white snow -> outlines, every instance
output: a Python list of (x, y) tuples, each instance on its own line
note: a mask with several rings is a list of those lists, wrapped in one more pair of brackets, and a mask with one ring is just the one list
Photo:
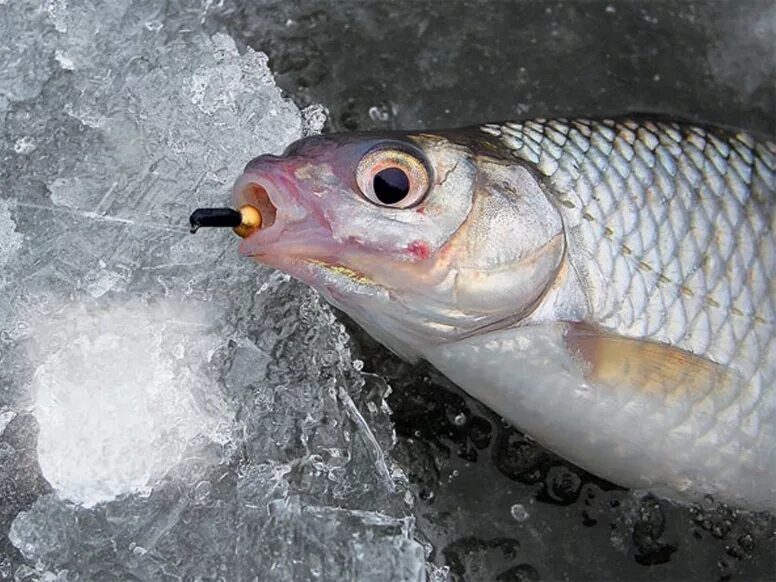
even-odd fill
[(40, 427), (38, 442), (38, 460), (45, 479), (66, 499), (89, 506), (148, 488), (184, 459), (192, 459), (207, 442), (224, 442), (229, 439), (232, 413), (220, 395), (217, 379), (206, 371), (206, 365), (223, 340), (210, 331), (215, 314), (204, 306), (168, 301), (148, 304), (135, 300), (124, 304), (114, 303), (91, 311), (80, 305), (68, 306), (55, 320), (42, 322), (35, 327), (36, 358), (40, 362), (33, 379), (34, 413)]

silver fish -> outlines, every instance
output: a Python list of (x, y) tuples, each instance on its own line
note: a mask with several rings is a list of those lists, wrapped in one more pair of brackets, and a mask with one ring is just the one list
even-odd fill
[(240, 252), (287, 272), (315, 288), (396, 353), (410, 360), (426, 359), (464, 389), (544, 445), (591, 472), (619, 484), (692, 500), (704, 495), (753, 509), (776, 509), (776, 345), (774, 341), (776, 145), (743, 132), (634, 118), (593, 120), (540, 119), (439, 132), (363, 133), (311, 137), (291, 145), (282, 157), (262, 155), (250, 162), (234, 187), (233, 203), (259, 209), (263, 225), (247, 233)]

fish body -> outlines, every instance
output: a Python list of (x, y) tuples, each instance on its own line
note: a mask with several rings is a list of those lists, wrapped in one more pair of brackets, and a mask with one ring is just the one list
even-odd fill
[(322, 136), (295, 143), (282, 157), (262, 156), (249, 163), (234, 189), (234, 203), (263, 207), (273, 222), (241, 243), (242, 252), (284, 270), (316, 288), (390, 348), (409, 360), (426, 358), (459, 385), (547, 447), (592, 472), (619, 484), (692, 500), (705, 495), (755, 509), (776, 508), (776, 359), (774, 339), (776, 146), (741, 132), (635, 118), (612, 120), (534, 120), (449, 131)]

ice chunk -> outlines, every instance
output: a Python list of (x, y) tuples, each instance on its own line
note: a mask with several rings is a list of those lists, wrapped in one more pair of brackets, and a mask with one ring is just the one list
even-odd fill
[(304, 120), (305, 130), (305, 135), (312, 135), (320, 133), (323, 130), (328, 114), (325, 108), (319, 105), (310, 105), (301, 111)]
[[(51, 64), (48, 57), (47, 51), (43, 49), (53, 36), (55, 30), (48, 21), (44, 12), (40, 10), (40, 2), (19, 2), (0, 3), (0, 17), (6, 37), (0, 44), (0, 96), (10, 100), (30, 99), (38, 94), (51, 71)], [(8, 38), (12, 30), (12, 38)]]
[(0, 115), (4, 123), (0, 141), (0, 223), (6, 283), (0, 296), (0, 410), (16, 414), (0, 438), (14, 438), (14, 451), (38, 455), (42, 477), (33, 458), (2, 467), (1, 481), (15, 483), (11, 495), (0, 489), (0, 553), (8, 546), (6, 534), (21, 554), (10, 553), (10, 569), (30, 578), (127, 579), (289, 579), (301, 572), (332, 581), (352, 573), (378, 580), (416, 580), (423, 572), (423, 556), (414, 540), (406, 478), (388, 453), (395, 441), (381, 390), (365, 390), (365, 379), (350, 353), (349, 335), (312, 290), (239, 257), (233, 234), (216, 230), (189, 236), (186, 222), (193, 208), (227, 204), (230, 186), (247, 161), (261, 153), (279, 153), (293, 140), (321, 129), (325, 115), (319, 107), (300, 112), (274, 85), (265, 54), (238, 49), (230, 37), (203, 33), (201, 3), (186, 1), (164, 9), (156, 1), (38, 2), (21, 0), (0, 6), (0, 25), (13, 24), (14, 32), (0, 37)]
[(215, 374), (207, 372), (206, 364), (224, 341), (211, 331), (213, 319), (222, 315), (202, 306), (168, 301), (146, 305), (137, 300), (89, 310), (81, 305), (67, 309), (54, 320), (35, 325), (36, 361), (42, 361), (33, 378), (34, 412), (39, 425), (38, 458), (44, 478), (65, 498), (89, 506), (112, 499), (122, 494), (145, 490), (180, 462), (198, 457), (199, 449), (209, 442), (224, 443), (229, 439), (232, 414), (221, 397)]
[(416, 582), (424, 580), (425, 563), (422, 546), (411, 539), (413, 524), (412, 518), (397, 519), (376, 512), (354, 511), (328, 507), (302, 506), (297, 498), (271, 504), (269, 515), (263, 510), (245, 510), (241, 527), (243, 532), (272, 527), (277, 534), (268, 539), (268, 545), (257, 548), (246, 546), (238, 547), (239, 579), (305, 580), (311, 579)]
[[(15, 223), (11, 217), (9, 206), (7, 202), (0, 199), (0, 271), (12, 260), (14, 255), (18, 252), (22, 245), (23, 236), (17, 232)], [(0, 274), (0, 285), (5, 278)]]
[(16, 412), (9, 407), (5, 406), (0, 408), (0, 435), (2, 435), (8, 425), (16, 416)]
[[(277, 499), (267, 506), (265, 501), (278, 493), (277, 488), (253, 489), (253, 494), (244, 499), (239, 485), (235, 496), (234, 482), (221, 480), (214, 485), (208, 503), (177, 499), (164, 489), (156, 490), (149, 499), (135, 498), (122, 504), (115, 502), (93, 510), (59, 503), (50, 495), (38, 500), (30, 511), (21, 513), (14, 523), (9, 537), (30, 563), (37, 563), (39, 577), (54, 576), (66, 568), (86, 579), (99, 578), (109, 563), (112, 577), (152, 580), (168, 577), (191, 579), (220, 577), (230, 580), (294, 581), (299, 580), (367, 580), (375, 582), (420, 582), (425, 579), (425, 562), (422, 546), (411, 539), (413, 523), (411, 518), (394, 518), (380, 513), (309, 505), (297, 498)], [(131, 512), (135, 517), (131, 530), (121, 522)], [(40, 528), (44, 520), (57, 527)], [(273, 468), (268, 472), (254, 478), (266, 478)], [(153, 505), (158, 513), (149, 511)]]
[[(383, 406), (365, 412), (361, 376), (352, 362), (347, 335), (315, 293), (281, 275), (271, 275), (264, 290), (233, 305), (239, 320), (229, 323), (230, 315), (207, 319), (237, 340), (214, 353), (209, 365), (224, 375), (228, 396), (238, 413), (236, 442), (230, 458), (188, 458), (143, 495), (126, 495), (90, 508), (66, 503), (56, 496), (45, 496), (15, 519), (9, 536), (30, 563), (40, 565), (36, 577), (68, 570), (88, 579), (108, 570), (118, 577), (157, 579), (165, 575), (187, 579), (206, 578), (288, 580), (312, 578), (338, 580), (362, 576), (374, 580), (421, 580), (425, 566), (422, 547), (412, 540), (413, 522), (402, 514), (412, 508), (405, 503), (406, 480), (385, 451), (392, 444), (392, 435), (385, 428)], [(178, 327), (169, 314), (155, 319)], [(174, 420), (181, 412), (169, 411), (167, 417)], [(65, 328), (61, 338), (73, 336)]]

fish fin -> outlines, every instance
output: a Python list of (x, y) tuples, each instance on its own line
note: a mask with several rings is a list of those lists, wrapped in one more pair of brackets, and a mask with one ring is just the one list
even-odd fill
[(563, 339), (571, 353), (583, 364), (586, 379), (591, 382), (614, 387), (625, 386), (658, 396), (669, 396), (673, 393), (707, 393), (729, 387), (738, 380), (737, 374), (727, 367), (682, 349), (655, 341), (624, 337), (610, 331), (582, 323), (567, 323)]

